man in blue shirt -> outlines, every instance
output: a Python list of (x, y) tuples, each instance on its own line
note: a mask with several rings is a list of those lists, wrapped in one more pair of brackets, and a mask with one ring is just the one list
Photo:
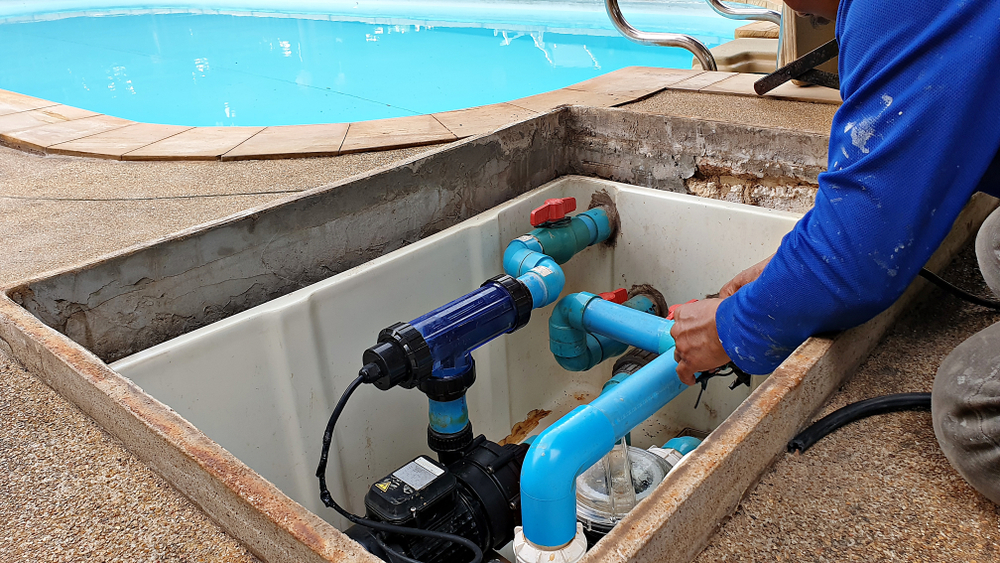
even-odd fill
[[(772, 257), (740, 274), (724, 287), (718, 299), (707, 299), (677, 308), (674, 331), (680, 379), (693, 384), (694, 374), (732, 361), (747, 373), (768, 374), (810, 336), (860, 325), (888, 307), (900, 296), (949, 231), (958, 214), (976, 190), (1000, 196), (1000, 48), (1000, 0), (928, 0), (906, 3), (877, 0), (784, 0), (793, 10), (836, 21), (840, 48), (839, 67), (843, 103), (832, 123), (827, 172), (820, 175), (815, 207), (803, 217)], [(935, 427), (940, 419), (993, 421), (980, 428), (976, 447), (953, 446), (969, 436), (938, 437), (951, 462), (979, 491), (1000, 504), (1000, 355), (986, 380), (973, 397), (960, 392), (943, 407), (935, 397)], [(1000, 241), (1000, 217), (996, 213), (979, 237)], [(1000, 353), (1000, 329), (991, 346)], [(996, 389), (985, 398), (981, 389)]]

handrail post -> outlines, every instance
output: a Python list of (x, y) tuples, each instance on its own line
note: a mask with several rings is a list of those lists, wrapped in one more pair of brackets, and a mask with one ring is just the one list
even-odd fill
[(698, 60), (704, 70), (709, 71), (718, 70), (714, 57), (706, 45), (697, 39), (688, 35), (673, 33), (656, 33), (639, 31), (626, 21), (619, 7), (618, 0), (605, 0), (605, 6), (610, 19), (618, 31), (628, 39), (641, 44), (684, 48), (693, 54)]
[(706, 0), (710, 7), (717, 13), (729, 19), (741, 20), (767, 21), (781, 26), (781, 12), (765, 8), (740, 8), (732, 7), (724, 3), (720, 0)]

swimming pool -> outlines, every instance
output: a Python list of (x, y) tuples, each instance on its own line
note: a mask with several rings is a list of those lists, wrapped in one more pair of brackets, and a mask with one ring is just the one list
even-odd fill
[[(195, 126), (230, 125), (276, 125), (347, 122), (432, 113), (505, 101), (560, 88), (627, 66), (691, 67), (691, 53), (677, 48), (643, 47), (622, 38), (611, 26), (599, 0), (554, 3), (479, 2), (353, 1), (322, 2), (307, 0), (296, 2), (271, 2), (283, 11), (265, 4), (220, 2), (210, 7), (183, 5), (148, 7), (119, 3), (82, 11), (81, 2), (0, 2), (0, 40), (4, 45), (4, 62), (0, 67), (0, 88), (137, 121)], [(689, 33), (712, 46), (731, 39), (739, 23), (717, 16), (700, 0), (668, 0), (624, 6), (626, 15), (644, 30)]]

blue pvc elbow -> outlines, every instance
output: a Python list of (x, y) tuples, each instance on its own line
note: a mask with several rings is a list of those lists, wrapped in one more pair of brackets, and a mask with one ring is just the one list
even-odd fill
[[(669, 331), (673, 323), (650, 313), (636, 310), (629, 306), (612, 303), (590, 293), (581, 292), (566, 296), (556, 305), (549, 322), (550, 350), (562, 367), (572, 371), (584, 371), (609, 357), (623, 353), (629, 344), (657, 354), (673, 348), (674, 343)], [(638, 300), (633, 304), (651, 310), (651, 306), (645, 306), (647, 300)]]
[[(568, 302), (566, 307), (561, 306), (565, 299), (555, 309), (549, 321), (550, 349), (560, 366), (570, 371), (587, 371), (607, 359), (623, 354), (629, 345), (602, 335), (589, 334), (569, 324), (568, 313), (572, 308)], [(624, 302), (624, 307), (650, 314), (656, 309), (651, 299), (644, 295), (638, 295)]]
[(670, 440), (663, 446), (663, 449), (673, 449), (677, 451), (682, 455), (688, 454), (701, 444), (701, 440), (697, 438), (689, 436), (684, 436), (682, 437), (677, 437)]
[(578, 407), (546, 430), (531, 445), (522, 467), (521, 484), (522, 520), (525, 537), (533, 544), (549, 548), (559, 547), (571, 541), (576, 534), (576, 477), (610, 451), (618, 440), (681, 393), (687, 386), (679, 380), (672, 354), (662, 354), (630, 377), (607, 391), (588, 405)]

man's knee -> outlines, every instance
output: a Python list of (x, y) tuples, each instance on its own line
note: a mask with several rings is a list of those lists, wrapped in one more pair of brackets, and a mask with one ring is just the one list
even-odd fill
[(985, 220), (978, 233), (975, 246), (977, 258), (982, 274), (988, 285), (995, 294), (1000, 298), (1000, 207)]
[(932, 414), (935, 433), (942, 450), (953, 467), (978, 491), (995, 503), (1000, 504), (1000, 323), (996, 323), (971, 337), (961, 344), (943, 361), (935, 379), (932, 397)]

